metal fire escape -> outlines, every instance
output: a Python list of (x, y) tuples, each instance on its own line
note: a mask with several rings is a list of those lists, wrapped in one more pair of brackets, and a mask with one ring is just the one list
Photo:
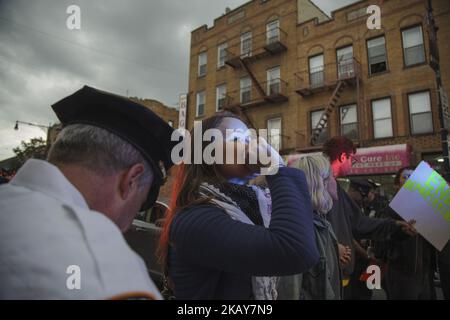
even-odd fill
[[(360, 63), (354, 58), (352, 58), (345, 61), (339, 61), (337, 64), (337, 77), (326, 77), (327, 65), (322, 66), (321, 70), (313, 72), (309, 71), (309, 82), (305, 82), (306, 75), (299, 73), (295, 74), (298, 80), (298, 89), (295, 91), (305, 99), (318, 93), (321, 93), (332, 90), (332, 94), (329, 99), (323, 112), (317, 124), (312, 130), (310, 138), (310, 144), (313, 146), (317, 145), (318, 139), (327, 126), (328, 121), (333, 111), (337, 109), (337, 105), (342, 94), (345, 88), (356, 87), (357, 103), (359, 109), (362, 104)], [(331, 64), (335, 67), (336, 67), (336, 64)]]
[[(243, 97), (241, 88), (233, 92), (228, 93), (224, 109), (237, 114), (244, 118), (250, 125), (255, 128), (247, 112), (247, 109), (265, 104), (272, 104), (287, 101), (287, 83), (279, 78), (271, 79), (264, 82), (258, 80), (251, 68), (251, 65), (262, 59), (280, 54), (287, 50), (286, 42), (287, 34), (281, 29), (277, 27), (271, 30), (243, 40), (241, 37), (235, 39), (226, 51), (227, 55), (225, 60), (225, 64), (237, 71), (244, 70), (251, 80), (252, 85), (248, 89), (248, 94)], [(256, 90), (256, 97), (252, 97), (253, 86)]]

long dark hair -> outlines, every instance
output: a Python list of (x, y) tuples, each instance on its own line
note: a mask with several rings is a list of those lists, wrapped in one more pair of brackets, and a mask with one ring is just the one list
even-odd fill
[[(192, 158), (190, 164), (182, 164), (177, 167), (174, 172), (175, 178), (169, 207), (161, 235), (158, 251), (160, 262), (165, 263), (168, 251), (169, 243), (170, 228), (174, 218), (179, 212), (188, 207), (201, 204), (210, 203), (211, 199), (201, 196), (199, 191), (201, 183), (208, 182), (212, 182), (219, 183), (227, 181), (220, 173), (216, 164), (209, 165), (202, 162), (202, 164), (195, 164)], [(213, 116), (202, 121), (202, 137), (206, 130), (211, 129), (218, 128), (225, 118), (234, 118), (246, 122), (236, 114), (229, 112), (220, 112)], [(193, 158), (194, 152), (194, 139), (191, 139), (191, 155)], [(209, 142), (202, 142), (202, 152), (208, 146)], [(193, 138), (193, 128), (190, 132)]]

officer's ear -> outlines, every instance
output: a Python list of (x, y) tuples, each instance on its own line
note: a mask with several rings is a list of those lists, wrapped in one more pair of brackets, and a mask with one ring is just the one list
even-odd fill
[(133, 191), (139, 188), (139, 180), (143, 173), (144, 173), (145, 169), (144, 165), (141, 163), (137, 163), (129, 168), (125, 169), (121, 176), (121, 180), (119, 184), (120, 190), (121, 195), (123, 200), (127, 199)]

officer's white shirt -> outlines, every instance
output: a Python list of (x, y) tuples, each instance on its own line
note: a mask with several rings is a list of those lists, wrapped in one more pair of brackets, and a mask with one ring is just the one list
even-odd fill
[[(117, 226), (103, 214), (89, 209), (81, 193), (69, 182), (58, 168), (47, 162), (38, 160), (29, 160), (18, 172), (14, 179), (8, 184), (0, 186), (0, 299), (104, 299), (130, 292), (148, 292), (161, 299), (160, 294), (149, 277), (143, 260), (128, 246)], [(77, 272), (72, 270), (67, 271), (69, 266), (79, 266), (81, 289), (73, 289)]]

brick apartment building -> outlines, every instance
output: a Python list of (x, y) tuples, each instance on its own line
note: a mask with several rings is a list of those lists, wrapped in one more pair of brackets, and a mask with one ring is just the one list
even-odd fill
[[(426, 0), (380, 0), (360, 1), (335, 11), (329, 17), (309, 0), (253, 0), (217, 18), (212, 27), (203, 26), (193, 31), (191, 40), (188, 115), (187, 123), (191, 128), (195, 120), (201, 120), (224, 108), (239, 113), (255, 128), (280, 129), (282, 135), (269, 137), (270, 142), (279, 148), (282, 154), (313, 152), (320, 150), (322, 142), (331, 136), (345, 135), (353, 139), (361, 149), (362, 163), (352, 174), (393, 174), (401, 165), (418, 162), (423, 159), (436, 162), (441, 154), (438, 96), (435, 72), (430, 66), (430, 52)], [(432, 0), (437, 28), (443, 89), (450, 90), (450, 7), (447, 0)], [(370, 4), (381, 7), (381, 30), (369, 30), (367, 26), (367, 8)]]
[(154, 112), (173, 127), (176, 128), (178, 125), (178, 119), (179, 115), (177, 109), (167, 106), (160, 102), (156, 100), (150, 99), (144, 99), (132, 97), (130, 99), (147, 107)]

